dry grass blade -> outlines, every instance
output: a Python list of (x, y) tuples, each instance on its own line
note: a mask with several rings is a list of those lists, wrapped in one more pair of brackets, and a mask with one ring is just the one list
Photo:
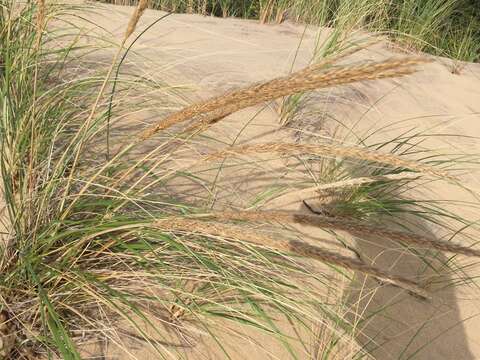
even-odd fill
[(337, 144), (313, 144), (279, 143), (265, 143), (261, 144), (246, 145), (233, 147), (217, 152), (206, 157), (206, 160), (211, 160), (217, 158), (221, 158), (230, 155), (241, 155), (265, 153), (271, 153), (276, 152), (284, 155), (301, 154), (310, 154), (322, 156), (328, 156), (348, 158), (363, 160), (384, 164), (396, 167), (401, 167), (427, 174), (455, 180), (451, 175), (444, 171), (439, 170), (433, 167), (422, 164), (416, 161), (407, 160), (395, 155), (382, 153), (363, 148), (355, 147), (347, 147)]
[(246, 229), (225, 224), (214, 223), (182, 218), (166, 218), (155, 222), (155, 226), (163, 230), (170, 231), (181, 231), (190, 233), (195, 233), (210, 236), (218, 236), (227, 239), (234, 239), (272, 248), (279, 251), (292, 253), (333, 265), (339, 266), (366, 274), (370, 275), (384, 282), (400, 287), (424, 298), (428, 298), (428, 293), (416, 283), (403, 277), (395, 275), (372, 266), (366, 264), (360, 260), (338, 254), (320, 247), (311, 245), (301, 241), (295, 240), (275, 239)]
[(435, 239), (411, 233), (399, 232), (357, 222), (350, 219), (329, 217), (325, 216), (275, 211), (261, 211), (256, 212), (250, 211), (223, 211), (225, 212), (202, 215), (224, 221), (272, 222), (287, 223), (294, 223), (344, 231), (359, 237), (372, 236), (384, 238), (395, 241), (418, 245), (428, 248), (460, 254), (468, 256), (480, 257), (480, 250), (470, 248), (454, 243), (448, 241)]
[[(118, 49), (113, 57), (108, 70), (99, 89), (95, 100), (91, 108), (89, 115), (82, 125), (83, 129), (88, 129), (94, 119), (110, 78), (119, 58), (120, 54), (123, 50), (125, 44), (129, 37), (135, 30), (139, 20), (148, 6), (148, 0), (140, 0), (133, 13), (127, 26), (126, 31)], [(78, 148), (74, 158), (72, 168), (76, 167), (80, 158), (84, 144), (83, 142)], [(70, 174), (67, 185), (65, 189), (65, 194), (67, 194), (70, 188), (74, 172), (73, 170)], [(78, 131), (75, 136), (78, 138), (85, 136), (84, 131)], [(65, 203), (65, 197), (62, 201), (62, 209)], [(68, 210), (66, 210), (65, 217), (68, 212)], [(82, 190), (79, 195), (83, 194)]]
[(6, 311), (1, 311), (0, 314), (0, 359), (6, 359), (13, 349), (16, 341), (15, 336), (15, 332), (13, 328), (13, 324), (8, 317)]
[[(146, 107), (162, 110), (174, 103), (163, 97), (164, 82), (137, 69), (119, 69), (129, 52), (124, 46), (135, 37), (134, 44), (157, 21), (136, 36), (147, 7), (147, 0), (136, 0), (137, 6), (130, 9), (127, 27), (122, 30), (119, 47), (106, 65), (103, 43), (88, 44), (97, 36), (71, 17), (79, 5), (52, 6), (44, 0), (22, 3), (5, 1), (0, 15), (1, 41), (0, 77), (9, 81), (0, 82), (0, 96), (4, 104), (1, 136), (4, 155), (1, 160), (9, 246), (0, 259), (0, 359), (48, 357), (78, 360), (87, 356), (85, 344), (111, 343), (127, 357), (142, 357), (144, 350), (157, 352), (157, 357), (191, 357), (204, 351), (187, 353), (184, 343), (190, 347), (228, 336), (228, 340), (246, 340), (264, 347), (256, 338), (257, 331), (278, 342), (294, 357), (297, 348), (304, 354), (303, 338), (311, 324), (332, 320), (351, 336), (357, 333), (342, 309), (350, 303), (351, 294), (324, 300), (322, 289), (339, 288), (327, 266), (312, 266), (315, 259), (336, 269), (351, 269), (425, 297), (429, 296), (416, 278), (362, 261), (351, 253), (324, 249), (314, 233), (304, 239), (299, 225), (296, 233), (269, 226), (270, 232), (263, 231), (263, 225), (297, 223), (348, 231), (358, 235), (374, 234), (449, 250), (444, 241), (434, 245), (406, 234), (384, 231), (353, 220), (277, 212), (261, 213), (216, 210), (223, 206), (236, 206), (238, 192), (241, 205), (250, 199), (250, 194), (268, 184), (268, 190), (257, 195), (258, 202), (275, 195), (282, 186), (313, 186), (296, 164), (286, 164), (284, 181), (271, 183), (269, 176), (246, 188), (236, 186), (236, 179), (216, 180), (227, 166), (202, 163), (238, 152), (259, 152), (257, 148), (238, 147), (205, 157), (192, 155), (228, 142), (204, 140), (190, 143), (180, 132), (191, 129), (200, 131), (235, 111), (280, 97), (324, 87), (410, 74), (421, 59), (402, 59), (343, 66), (336, 61), (347, 52), (287, 76), (248, 87), (184, 109), (149, 128), (111, 158), (107, 150), (106, 162), (96, 156), (104, 149), (104, 135), (110, 136), (110, 120), (118, 124), (118, 141), (130, 127), (130, 119), (142, 121)], [(337, 146), (305, 148), (292, 144), (262, 144), (264, 153), (275, 151), (273, 158), (293, 154), (307, 155), (360, 158), (373, 164), (383, 163), (418, 170), (403, 176), (420, 176), (419, 171), (440, 175), (433, 168), (369, 150)], [(383, 183), (350, 194), (339, 192), (345, 204), (372, 219), (367, 197), (382, 192)], [(342, 178), (351, 175), (348, 168), (330, 166), (330, 160), (323, 163), (321, 179)], [(130, 151), (139, 142), (170, 126), (161, 142)], [(271, 9), (277, 2), (265, 0), (267, 21), (282, 13)], [(111, 84), (118, 84), (119, 97), (117, 102), (104, 95)], [(329, 186), (354, 186), (376, 180), (361, 178)], [(189, 11), (197, 11), (200, 1), (186, 0)], [(276, 357), (276, 346), (268, 344), (267, 352)], [(95, 24), (105, 14), (96, 14), (89, 21)], [(229, 350), (218, 343), (220, 352), (228, 357)], [(379, 194), (379, 205), (390, 204), (390, 197), (384, 201)], [(202, 12), (210, 11), (210, 5), (203, 1)], [(100, 51), (99, 56), (90, 57), (94, 48)], [(120, 70), (112, 83), (111, 76), (115, 69)], [(231, 12), (226, 6), (215, 11)], [(49, 20), (56, 21), (50, 33)]]
[(301, 92), (361, 81), (403, 76), (415, 72), (415, 66), (427, 61), (422, 58), (407, 58), (405, 59), (395, 59), (358, 65), (330, 67), (326, 69), (317, 65), (313, 65), (287, 76), (279, 78), (225, 94), (203, 102), (192, 105), (169, 116), (165, 119), (147, 128), (138, 135), (137, 142), (141, 142), (166, 129), (189, 120), (197, 120), (195, 127), (202, 127), (214, 122), (242, 109), (285, 96)]

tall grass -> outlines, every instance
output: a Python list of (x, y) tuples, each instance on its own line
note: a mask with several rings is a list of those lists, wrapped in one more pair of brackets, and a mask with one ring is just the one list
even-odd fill
[[(134, 102), (131, 95), (155, 84), (120, 78), (114, 98), (109, 93), (114, 81), (111, 76), (126, 45), (133, 37), (147, 2), (142, 1), (136, 6), (109, 67), (102, 74), (66, 77), (64, 70), (84, 47), (75, 43), (78, 33), (69, 18), (77, 9), (73, 7), (1, 0), (0, 38), (1, 162), (4, 201), (8, 213), (7, 234), (0, 253), (0, 357), (6, 359), (38, 356), (80, 359), (86, 343), (107, 341), (117, 345), (126, 356), (133, 354), (125, 339), (135, 337), (162, 358), (181, 358), (203, 332), (228, 356), (221, 340), (230, 322), (245, 328), (247, 333), (258, 331), (276, 340), (294, 358), (305, 358), (307, 350), (302, 346), (302, 333), (312, 334), (312, 326), (333, 322), (347, 335), (353, 330), (341, 316), (337, 304), (331, 304), (322, 295), (336, 290), (335, 276), (348, 279), (348, 269), (364, 273), (424, 298), (431, 296), (419, 282), (370, 265), (357, 258), (332, 252), (302, 239), (278, 225), (307, 224), (331, 231), (384, 236), (409, 246), (477, 256), (479, 251), (460, 244), (422, 237), (409, 232), (394, 232), (369, 223), (374, 214), (386, 214), (386, 209), (415, 213), (407, 207), (416, 201), (401, 201), (396, 190), (423, 177), (456, 180), (441, 169), (445, 162), (410, 160), (401, 154), (383, 153), (377, 149), (339, 145), (308, 147), (286, 143), (257, 145), (253, 152), (308, 157), (309, 162), (335, 161), (360, 162), (363, 169), (372, 168), (371, 178), (336, 207), (335, 219), (329, 215), (231, 209), (221, 212), (207, 208), (201, 197), (182, 201), (166, 187), (180, 177), (196, 176), (190, 165), (174, 168), (170, 160), (192, 136), (198, 135), (234, 112), (263, 102), (315, 88), (412, 74), (421, 59), (402, 59), (351, 66), (320, 62), (290, 75), (213, 98), (171, 114), (137, 134), (129, 134), (127, 141), (114, 148), (113, 156), (103, 156), (107, 151), (104, 141), (108, 126), (149, 101)], [(243, 147), (216, 151), (197, 160), (215, 166), (215, 160), (227, 155), (237, 159), (253, 150)], [(312, 272), (311, 259), (326, 264), (337, 272)], [(142, 148), (147, 140), (155, 143), (153, 148)], [(61, 47), (70, 33), (73, 42)], [(324, 179), (338, 184), (339, 179)], [(162, 106), (152, 100), (150, 106)], [(403, 174), (397, 178), (386, 175)]]
[[(232, 16), (253, 19), (259, 19), (261, 23), (274, 21), (278, 23), (288, 19), (300, 22), (329, 27), (338, 22), (340, 18), (354, 20), (361, 16), (365, 21), (358, 24), (358, 28), (389, 34), (396, 41), (409, 48), (466, 61), (477, 61), (480, 55), (476, 46), (480, 38), (480, 18), (474, 2), (454, 0), (400, 0), (396, 1), (384, 0), (272, 0), (154, 0), (151, 4), (152, 8), (176, 12), (208, 14), (225, 17)], [(121, 5), (136, 5), (136, 1), (106, 1)]]

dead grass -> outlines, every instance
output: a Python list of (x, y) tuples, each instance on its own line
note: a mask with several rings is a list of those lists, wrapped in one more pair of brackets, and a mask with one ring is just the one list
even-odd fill
[(258, 144), (230, 147), (230, 148), (208, 156), (205, 158), (208, 160), (234, 155), (248, 155), (268, 153), (278, 153), (286, 156), (307, 154), (334, 158), (338, 157), (356, 160), (363, 160), (400, 168), (404, 168), (422, 173), (452, 180), (456, 180), (451, 174), (421, 163), (417, 161), (408, 160), (395, 155), (382, 153), (378, 151), (374, 151), (357, 147), (348, 147), (338, 144), (308, 144), (286, 143), (266, 143), (264, 144)]
[(139, 21), (146, 9), (148, 5), (148, 0), (140, 0), (137, 5), (133, 14), (132, 15), (128, 24), (125, 32), (124, 39), (128, 39), (132, 34), (135, 30)]
[(204, 217), (211, 217), (223, 221), (267, 222), (274, 222), (282, 224), (289, 223), (294, 223), (344, 231), (360, 237), (371, 236), (392, 240), (408, 244), (418, 245), (424, 248), (430, 248), (438, 250), (461, 254), (467, 256), (480, 257), (480, 250), (463, 246), (452, 242), (443, 240), (430, 238), (411, 233), (394, 231), (358, 222), (348, 218), (334, 217), (275, 211), (223, 211), (225, 212), (204, 215)]
[[(84, 108), (68, 107), (75, 101), (68, 99), (65, 108), (47, 102), (60, 125), (52, 130), (50, 118), (35, 118), (20, 111), (40, 101), (35, 90), (31, 92), (31, 100), (18, 95), (30, 90), (31, 62), (19, 70), (10, 64), (12, 77), (22, 71), (20, 91), (16, 87), (5, 103), (20, 104), (10, 113), (19, 117), (12, 120), (2, 112), (4, 123), (10, 126), (7, 139), (2, 166), (4, 184), (9, 185), (6, 198), (15, 228), (1, 262), (1, 306), (0, 331), (4, 357), (21, 356), (29, 346), (47, 357), (57, 355), (67, 359), (79, 359), (79, 342), (82, 332), (89, 332), (94, 337), (121, 342), (116, 329), (122, 320), (161, 356), (169, 347), (145, 335), (144, 325), (162, 337), (154, 320), (158, 320), (170, 331), (179, 331), (178, 322), (187, 312), (206, 329), (211, 315), (255, 326), (284, 341), (286, 336), (276, 329), (274, 317), (266, 313), (270, 310), (281, 312), (292, 322), (316, 321), (320, 318), (318, 294), (305, 288), (304, 278), (317, 276), (291, 264), (295, 258), (313, 259), (334, 266), (361, 272), (424, 297), (430, 296), (417, 282), (367, 264), (353, 257), (344, 256), (304, 241), (273, 237), (254, 230), (254, 224), (304, 225), (345, 232), (361, 237), (373, 236), (397, 241), (403, 244), (479, 257), (480, 251), (458, 244), (378, 227), (346, 217), (333, 217), (276, 211), (207, 211), (193, 203), (185, 203), (156, 195), (155, 190), (162, 184), (156, 173), (164, 175), (158, 153), (167, 159), (174, 151), (162, 144), (140, 159), (130, 159), (127, 152), (165, 130), (172, 130), (166, 143), (171, 143), (186, 131), (196, 134), (236, 111), (295, 93), (360, 81), (381, 79), (411, 74), (424, 59), (393, 59), (356, 65), (335, 65), (331, 59), (286, 76), (225, 94), (190, 106), (159, 121), (141, 132), (113, 158), (94, 166), (84, 158), (86, 148), (103, 133), (105, 94), (112, 72), (127, 41), (133, 34), (148, 3), (142, 0), (135, 10), (104, 78), (99, 81), (97, 91)], [(276, 152), (282, 155), (314, 155), (320, 158), (347, 158), (403, 168), (432, 176), (453, 179), (448, 173), (430, 166), (398, 156), (360, 148), (326, 145), (269, 143), (234, 147), (208, 155), (198, 161), (216, 160), (228, 156)], [(411, 177), (408, 175), (364, 178), (329, 185), (333, 187), (354, 186), (380, 180), (396, 181)], [(51, 146), (26, 156), (34, 142)], [(15, 324), (23, 335), (11, 341), (12, 328), (9, 324)], [(51, 141), (66, 134), (65, 128), (74, 129), (70, 138), (57, 142)], [(24, 161), (30, 161), (26, 168), (34, 169), (35, 173), (22, 171)], [(241, 312), (244, 304), (250, 305), (253, 311)], [(15, 131), (29, 129), (36, 130), (18, 135)], [(194, 283), (191, 289), (184, 289), (185, 282)], [(143, 166), (148, 160), (154, 165), (147, 169)], [(24, 47), (18, 47), (18, 54), (23, 55)], [(46, 25), (39, 20), (38, 31)], [(78, 121), (72, 127), (71, 115)], [(188, 177), (179, 171), (173, 175)], [(46, 18), (40, 11), (38, 19)]]

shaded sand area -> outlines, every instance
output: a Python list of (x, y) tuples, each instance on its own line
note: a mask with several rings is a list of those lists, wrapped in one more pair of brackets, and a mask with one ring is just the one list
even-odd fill
[[(424, 66), (421, 72), (407, 78), (369, 82), (309, 94), (287, 129), (280, 126), (277, 103), (245, 110), (233, 115), (215, 126), (200, 140), (187, 146), (174, 161), (180, 165), (195, 161), (195, 154), (232, 145), (279, 141), (320, 142), (323, 135), (336, 135), (352, 145), (356, 143), (355, 136), (366, 137), (371, 144), (414, 132), (424, 132), (429, 135), (463, 135), (467, 137), (425, 137), (422, 146), (444, 153), (480, 153), (480, 142), (475, 137), (480, 134), (480, 64), (467, 64), (460, 75), (451, 74), (449, 60), (436, 59), (433, 63)], [(315, 46), (316, 31), (295, 24), (265, 25), (237, 19), (221, 19), (191, 15), (172, 15), (156, 24), (137, 41), (124, 67), (150, 80), (178, 87), (175, 102), (177, 107), (234, 89), (288, 73), (292, 67), (301, 68), (311, 60)], [(455, 278), (444, 278), (440, 286), (430, 285), (434, 300), (424, 301), (392, 286), (380, 286), (374, 280), (356, 276), (354, 284), (339, 284), (339, 295), (331, 301), (348, 303), (352, 311), (344, 316), (359, 327), (355, 339), (377, 359), (476, 359), (480, 357), (480, 300), (478, 290), (472, 285), (457, 286)], [(189, 198), (201, 198), (213, 208), (220, 209), (227, 206), (246, 208), (260, 207), (274, 209), (308, 211), (297, 198), (263, 203), (257, 199), (265, 186), (312, 183), (310, 175), (279, 159), (229, 172), (227, 159), (220, 169), (205, 168), (196, 181), (175, 183), (171, 191)], [(355, 248), (362, 258), (376, 265), (407, 277), (425, 276), (425, 265), (386, 239), (361, 239), (345, 238), (349, 248)], [(287, 350), (264, 334), (257, 334), (256, 341), (230, 336), (220, 340), (234, 359), (286, 359), (292, 357)], [(133, 8), (114, 6), (103, 6), (85, 16), (100, 28), (91, 29), (89, 41), (94, 43), (98, 33), (120, 39)], [(116, 124), (113, 130), (117, 144), (149, 122), (159, 121), (167, 109), (145, 109)], [(378, 60), (405, 54), (394, 52), (387, 44), (379, 43), (344, 60), (348, 62), (370, 59)], [(433, 186), (427, 197), (466, 201), (471, 200), (471, 195), (445, 183)], [(185, 354), (200, 359), (226, 359), (212, 339), (194, 349), (185, 349)], [(464, 185), (474, 190), (480, 190), (478, 172), (467, 171), (463, 176)], [(297, 229), (306, 239), (326, 238), (326, 234), (318, 229), (303, 227)], [(133, 355), (140, 359), (158, 358), (136, 342), (131, 345)], [(164, 13), (147, 10), (136, 33), (159, 18)], [(338, 359), (358, 356), (358, 346), (351, 342), (338, 353)], [(305, 352), (299, 358), (313, 357), (316, 339), (308, 338)], [(418, 224), (429, 236), (442, 236), (438, 229)], [(108, 346), (106, 358), (123, 359), (112, 346)], [(346, 247), (332, 240), (328, 245), (342, 252)], [(477, 266), (468, 267), (469, 277), (478, 274)], [(458, 259), (465, 266), (476, 262), (471, 259)], [(444, 263), (449, 255), (438, 255), (438, 263)], [(327, 271), (325, 266), (314, 264), (316, 271)], [(465, 210), (464, 216), (474, 219), (478, 216)], [(213, 178), (216, 188), (204, 188)], [(108, 54), (96, 60), (108, 63)]]

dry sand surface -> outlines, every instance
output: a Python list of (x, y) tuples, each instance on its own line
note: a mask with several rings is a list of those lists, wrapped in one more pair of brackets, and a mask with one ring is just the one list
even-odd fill
[[(314, 141), (309, 134), (332, 134), (336, 126), (333, 117), (360, 134), (375, 129), (381, 129), (370, 138), (382, 141), (412, 129), (433, 134), (455, 134), (473, 137), (480, 135), (480, 64), (468, 64), (459, 76), (449, 72), (449, 60), (438, 59), (423, 67), (420, 72), (407, 78), (364, 83), (313, 94), (303, 116), (292, 123), (299, 131), (281, 130), (275, 104), (242, 111), (211, 129), (215, 140), (200, 146), (218, 147), (227, 145), (271, 141)], [(296, 57), (295, 67), (302, 67), (309, 62), (314, 48), (315, 29), (307, 29), (299, 46), (305, 27), (288, 23), (277, 25), (260, 25), (255, 22), (236, 19), (222, 19), (192, 15), (173, 15), (158, 23), (137, 42), (125, 66), (151, 79), (182, 87), (186, 102), (191, 102), (256, 82), (285, 74)], [(477, 292), (466, 286), (454, 288), (450, 286), (436, 292), (431, 302), (421, 301), (391, 287), (382, 287), (371, 293), (368, 289), (375, 284), (358, 277), (357, 282), (365, 286), (356, 290), (347, 290), (342, 297), (365, 317), (386, 306), (382, 314), (370, 316), (357, 339), (379, 359), (470, 359), (480, 359), (480, 299)], [(279, 173), (281, 166), (272, 162), (254, 177), (249, 169), (246, 174), (232, 174), (227, 171), (218, 174), (218, 192), (214, 194), (216, 207), (230, 204), (244, 206), (250, 203), (261, 185), (269, 181), (274, 182), (286, 174)], [(406, 276), (415, 275), (422, 264), (396, 251), (389, 251), (389, 246), (396, 247), (382, 239), (352, 242), (363, 255), (383, 267)], [(291, 356), (279, 345), (258, 334), (257, 340), (262, 346), (246, 340), (223, 340), (235, 359), (285, 359)], [(86, 16), (120, 40), (133, 7), (104, 6)], [(480, 153), (480, 143), (477, 138), (442, 137), (426, 141), (424, 146), (447, 152)], [(404, 54), (394, 53), (386, 44), (378, 44), (357, 54), (350, 61), (385, 58)], [(447, 199), (468, 200), (469, 195), (445, 185), (431, 190)], [(199, 358), (226, 358), (213, 343), (193, 352)], [(139, 127), (145, 122), (157, 120), (161, 113), (149, 110), (129, 122), (130, 127)], [(161, 12), (149, 10), (145, 13), (137, 32), (161, 16)], [(476, 190), (480, 189), (478, 173), (467, 173), (464, 178), (465, 184)], [(185, 195), (198, 190), (194, 184), (176, 184)], [(134, 351), (139, 359), (157, 358), (146, 351)], [(287, 208), (305, 211), (298, 202), (292, 202)], [(315, 229), (298, 229), (315, 237)], [(109, 358), (125, 358), (110, 350)], [(429, 228), (430, 235), (437, 236), (437, 229)], [(256, 181), (246, 181), (242, 175), (249, 175)], [(267, 204), (273, 208), (285, 205)], [(291, 177), (290, 181), (302, 181)]]

